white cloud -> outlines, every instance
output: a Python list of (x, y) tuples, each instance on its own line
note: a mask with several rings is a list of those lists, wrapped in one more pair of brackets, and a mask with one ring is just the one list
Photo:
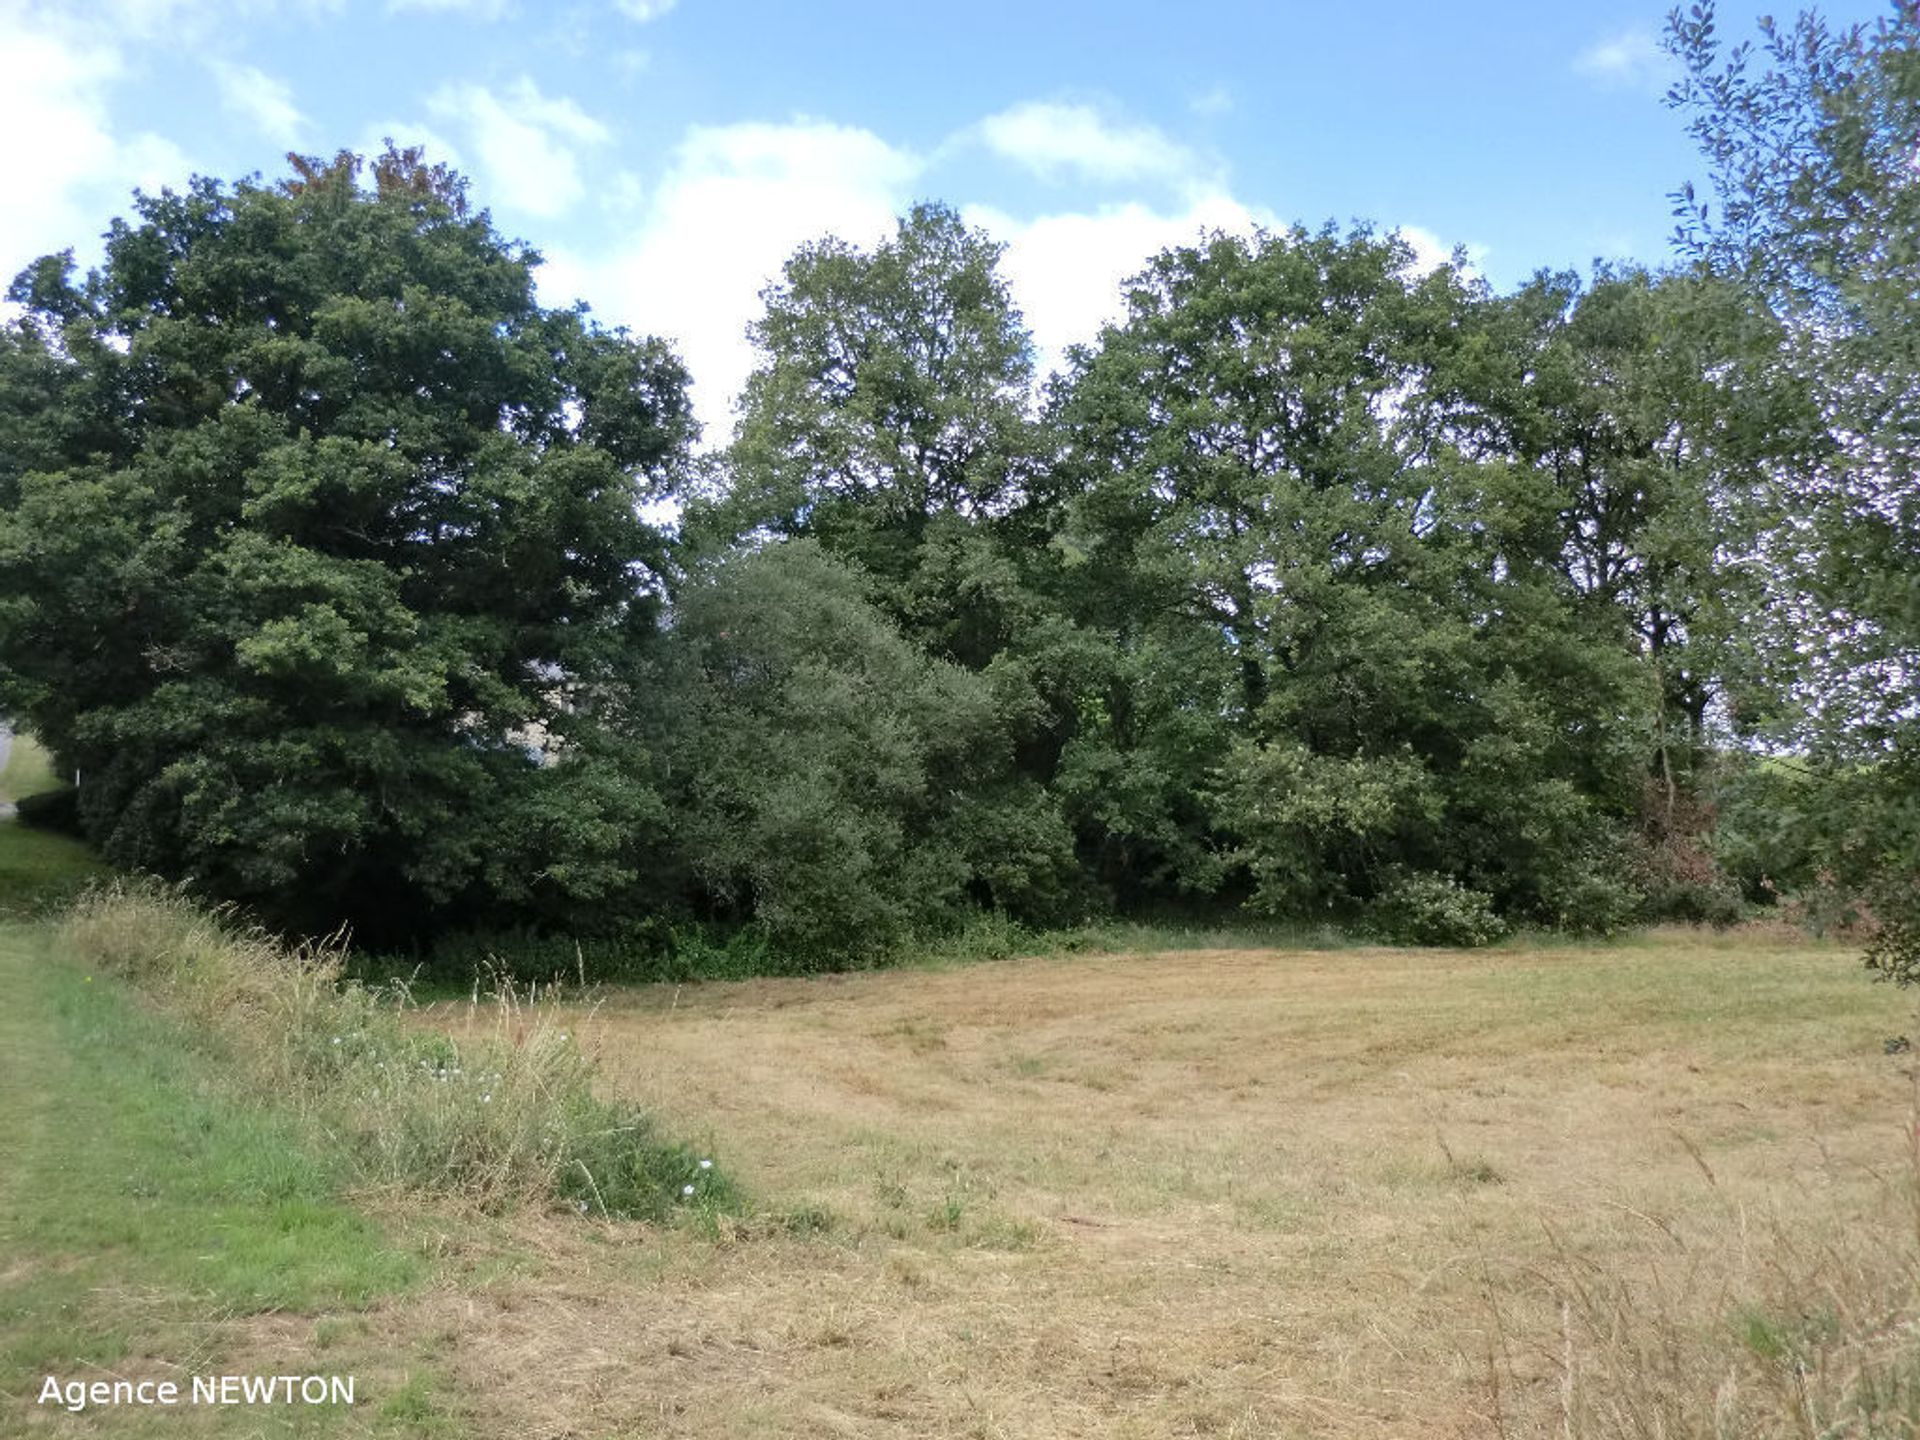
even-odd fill
[(761, 312), (760, 294), (799, 246), (831, 233), (859, 245), (883, 239), (908, 203), (923, 161), (866, 130), (803, 119), (790, 123), (694, 127), (683, 140), (666, 175), (650, 189), (633, 242), (611, 256), (588, 257), (553, 249), (539, 279), (543, 304), (562, 304), (586, 297), (604, 319), (670, 338), (694, 375), (696, 408), (712, 442), (724, 442), (730, 423), (730, 403), (754, 363), (744, 330)]
[[(695, 405), (710, 444), (724, 444), (731, 431), (733, 401), (755, 362), (745, 328), (762, 313), (761, 294), (798, 247), (830, 234), (865, 248), (886, 237), (917, 194), (929, 161), (864, 129), (801, 118), (788, 124), (750, 123), (688, 130), (664, 175), (640, 197), (631, 241), (613, 252), (596, 254), (549, 246), (539, 281), (542, 304), (565, 305), (584, 297), (601, 320), (669, 338), (693, 374)], [(1161, 207), (1132, 202), (1023, 220), (987, 206), (962, 207), (963, 218), (1005, 244), (1002, 273), (1034, 337), (1042, 375), (1062, 365), (1068, 345), (1096, 340), (1102, 323), (1124, 317), (1123, 283), (1164, 247), (1194, 243), (1207, 231), (1246, 232), (1283, 225), (1280, 215), (1236, 198), (1216, 184)], [(1404, 230), (1423, 268), (1446, 261), (1451, 249), (1423, 230)]]
[(1228, 113), (1234, 108), (1235, 100), (1231, 90), (1223, 84), (1216, 84), (1207, 90), (1192, 97), (1189, 102), (1189, 109), (1198, 116), (1213, 117)]
[(109, 123), (108, 95), (120, 74), (120, 60), (107, 35), (59, 24), (59, 17), (34, 18), (19, 8), (0, 5), (0, 53), (7, 57), (7, 83), (0, 86), (0, 132), (15, 139), (0, 150), (0, 251), (0, 289), (25, 265), (42, 254), (73, 246), (85, 264), (110, 216), (128, 212), (130, 190), (184, 183), (190, 167), (174, 144), (151, 133), (118, 134)]
[(537, 217), (552, 218), (571, 208), (585, 192), (575, 147), (603, 144), (611, 138), (609, 130), (569, 99), (543, 97), (531, 79), (523, 77), (500, 95), (477, 83), (444, 86), (428, 101), (429, 112), (464, 128), (484, 172), (486, 197)]
[(461, 14), (476, 20), (491, 21), (500, 19), (509, 9), (508, 0), (388, 0), (387, 9), (394, 13), (410, 11), (440, 14)]
[(967, 207), (963, 216), (1006, 244), (1002, 271), (1034, 337), (1041, 375), (1062, 366), (1069, 345), (1096, 340), (1102, 325), (1124, 317), (1123, 282), (1143, 269), (1151, 256), (1171, 246), (1192, 244), (1210, 230), (1243, 233), (1280, 223), (1273, 213), (1247, 206), (1223, 192), (1199, 197), (1178, 211), (1162, 212), (1137, 203), (1107, 207), (1091, 213), (1059, 213), (1021, 223), (987, 206)]
[(976, 132), (990, 149), (1045, 179), (1073, 176), (1100, 181), (1196, 178), (1200, 167), (1194, 155), (1152, 125), (1118, 122), (1085, 104), (1033, 101), (1015, 105), (980, 122)]
[(675, 8), (677, 0), (615, 0), (615, 8), (637, 23), (648, 23), (663, 17)]
[(1646, 26), (1632, 26), (1607, 39), (1595, 43), (1575, 58), (1572, 68), (1599, 84), (1610, 88), (1663, 89), (1677, 76), (1677, 66)]
[[(1411, 268), (1415, 274), (1426, 274), (1452, 261), (1455, 247), (1443, 241), (1432, 232), (1422, 227), (1406, 225), (1398, 228), (1398, 233), (1415, 254)], [(1488, 251), (1485, 245), (1467, 243), (1459, 247), (1464, 251), (1465, 271), (1470, 275), (1478, 273), (1484, 264)]]
[(289, 85), (254, 67), (215, 60), (211, 64), (224, 106), (250, 123), (261, 137), (282, 150), (293, 150), (309, 126), (307, 119), (294, 103)]
[[(1191, 199), (1179, 210), (1159, 211), (1135, 202), (1084, 213), (1058, 213), (1022, 223), (986, 206), (966, 207), (963, 216), (1007, 245), (1001, 266), (1033, 337), (1041, 376), (1063, 367), (1069, 345), (1095, 342), (1103, 325), (1125, 318), (1125, 282), (1145, 269), (1150, 258), (1166, 249), (1191, 244), (1214, 232), (1249, 235), (1257, 229), (1279, 230), (1287, 223), (1274, 210), (1242, 202), (1221, 189)], [(1398, 231), (1414, 251), (1414, 271), (1424, 273), (1450, 261), (1453, 249), (1424, 229), (1408, 226)], [(1467, 248), (1469, 269), (1484, 253), (1482, 246)]]

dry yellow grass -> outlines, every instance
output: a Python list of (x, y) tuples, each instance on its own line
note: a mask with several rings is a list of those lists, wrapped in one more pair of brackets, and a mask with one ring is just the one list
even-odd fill
[(1882, 1040), (1913, 1025), (1910, 1000), (1867, 982), (1850, 953), (1771, 939), (1674, 934), (1619, 948), (1464, 953), (1369, 950), (1038, 959), (970, 968), (628, 991), (575, 1018), (611, 1084), (682, 1134), (707, 1135), (739, 1180), (790, 1219), (719, 1234), (612, 1227), (541, 1237), (538, 1262), (434, 1302), (459, 1337), (455, 1363), (482, 1424), (520, 1435), (1171, 1437), (1773, 1433), (1758, 1421), (1844, 1401), (1860, 1346), (1790, 1371), (1803, 1396), (1768, 1401), (1769, 1344), (1798, 1336), (1823, 1304), (1912, 1372), (1911, 1057), (1886, 1055)]

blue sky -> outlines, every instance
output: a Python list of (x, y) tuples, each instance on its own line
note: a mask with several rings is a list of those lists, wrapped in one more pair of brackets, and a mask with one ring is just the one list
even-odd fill
[[(1463, 245), (1493, 283), (1507, 288), (1540, 267), (1585, 269), (1597, 258), (1667, 259), (1668, 192), (1699, 169), (1681, 120), (1660, 102), (1669, 74), (1657, 44), (1665, 8), (1622, 0), (1581, 3), (1054, 3), (981, 0), (962, 6), (729, 0), (105, 0), (92, 4), (0, 0), (0, 122), (16, 140), (0, 160), (0, 270), (72, 244), (84, 255), (135, 185), (177, 184), (188, 174), (282, 173), (281, 155), (418, 140), (465, 171), (502, 229), (544, 251), (543, 296), (556, 303), (584, 297), (603, 318), (674, 338), (694, 370), (699, 410), (717, 439), (750, 356), (741, 337), (758, 292), (797, 243), (829, 230), (868, 242), (915, 198), (945, 199), (1006, 242), (1008, 275), (1047, 363), (1114, 312), (1119, 280), (1156, 248), (1192, 239), (1202, 228), (1363, 217), (1404, 231), (1431, 258)], [(1722, 33), (1747, 38), (1762, 4), (1722, 4)], [(1828, 5), (1838, 20), (1871, 18), (1880, 5)]]

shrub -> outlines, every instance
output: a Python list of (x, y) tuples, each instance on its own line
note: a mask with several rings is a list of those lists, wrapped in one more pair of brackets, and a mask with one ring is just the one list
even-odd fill
[(1372, 905), (1372, 923), (1383, 938), (1402, 944), (1475, 947), (1490, 944), (1505, 934), (1505, 924), (1494, 911), (1491, 895), (1463, 884), (1453, 877), (1424, 872), (1402, 873), (1392, 876)]
[(1746, 906), (1736, 883), (1726, 875), (1715, 875), (1709, 879), (1697, 881), (1672, 878), (1650, 887), (1645, 903), (1648, 914), (1655, 919), (1725, 928), (1738, 924), (1747, 915)]
[(79, 837), (81, 832), (77, 801), (78, 792), (71, 787), (64, 786), (22, 797), (15, 808), (20, 822), (34, 828)]
[(1543, 875), (1534, 909), (1539, 919), (1555, 928), (1579, 934), (1612, 935), (1637, 923), (1646, 913), (1647, 896), (1636, 874), (1636, 854), (1626, 834), (1615, 827), (1596, 826), (1583, 844), (1569, 849)]
[(1599, 870), (1577, 871), (1565, 878), (1550, 896), (1553, 922), (1557, 928), (1579, 934), (1611, 936), (1634, 924), (1642, 914), (1645, 897), (1624, 877)]
[(594, 1097), (592, 1064), (556, 1020), (520, 1004), (511, 988), (501, 988), (479, 1037), (467, 1041), (415, 1030), (404, 1023), (396, 995), (342, 979), (343, 949), (332, 943), (288, 949), (266, 933), (197, 907), (177, 892), (120, 882), (82, 897), (65, 921), (63, 936), (74, 955), (133, 982), (204, 1034), (251, 1085), (275, 1098), (342, 1143), (362, 1183), (455, 1194), (494, 1210), (542, 1197), (621, 1217), (660, 1218), (685, 1199), (723, 1202), (731, 1194), (724, 1177), (686, 1148), (661, 1139), (644, 1113)]

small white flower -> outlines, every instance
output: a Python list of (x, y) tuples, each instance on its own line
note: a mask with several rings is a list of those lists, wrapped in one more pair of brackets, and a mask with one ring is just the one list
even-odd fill
[(342, 1043), (342, 1037), (336, 1036), (332, 1038), (331, 1043), (337, 1046)]
[(713, 1163), (711, 1159), (701, 1159), (698, 1163), (699, 1168), (704, 1171), (712, 1169)]
[(682, 1194), (686, 1197), (692, 1197), (695, 1193), (695, 1185), (688, 1184), (683, 1187)]
[(485, 1104), (490, 1103), (492, 1097), (490, 1093), (484, 1093), (481, 1097), (481, 1103)]

